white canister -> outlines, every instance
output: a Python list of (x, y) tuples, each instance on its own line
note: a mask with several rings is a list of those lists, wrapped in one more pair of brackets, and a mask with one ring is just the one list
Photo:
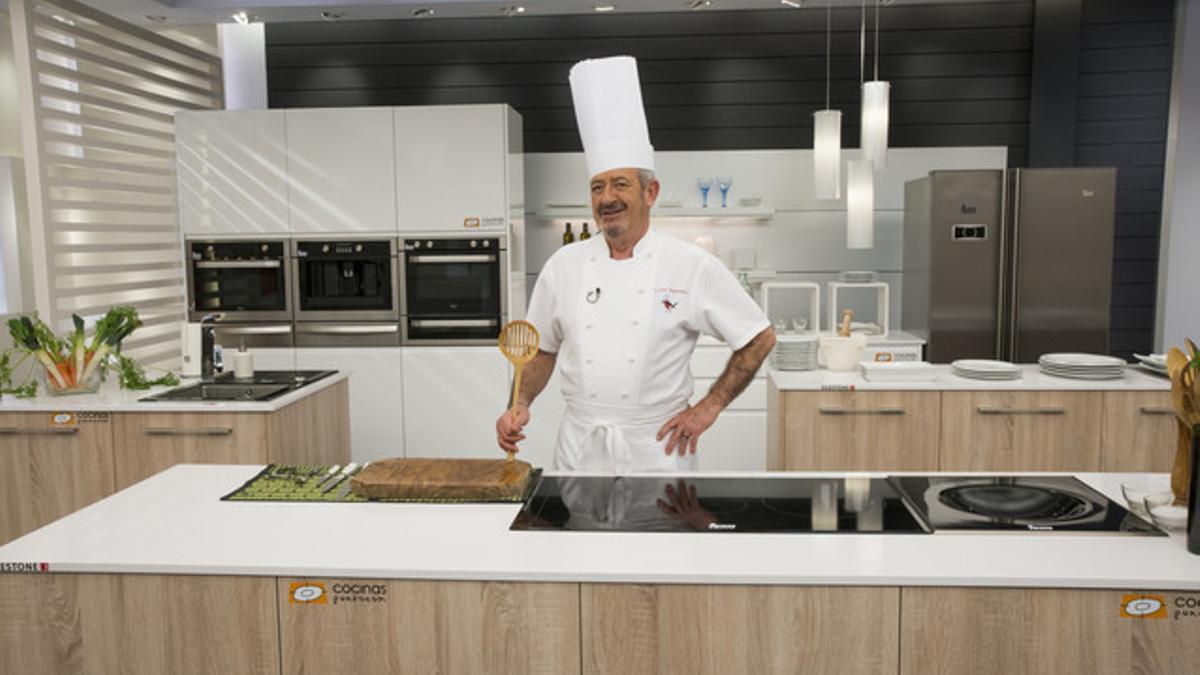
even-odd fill
[(245, 379), (252, 378), (254, 374), (253, 358), (252, 353), (244, 349), (242, 349), (234, 353), (234, 376), (238, 379)]
[(826, 369), (833, 371), (855, 371), (861, 359), (862, 353), (866, 343), (866, 336), (862, 334), (854, 334), (848, 337), (826, 335), (820, 336), (820, 353), (824, 360)]

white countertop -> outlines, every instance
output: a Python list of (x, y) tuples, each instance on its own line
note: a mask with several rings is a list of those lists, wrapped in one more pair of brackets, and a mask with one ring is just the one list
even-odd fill
[[(22, 399), (7, 394), (0, 399), (0, 412), (57, 412), (62, 411), (127, 412), (149, 413), (156, 412), (273, 412), (348, 378), (345, 372), (339, 372), (269, 401), (138, 401), (143, 398), (169, 390), (174, 387), (157, 387), (139, 391), (119, 389), (114, 375), (96, 393), (55, 396), (43, 394), (31, 399)], [(200, 381), (194, 378), (182, 380), (180, 386), (186, 386)]]
[[(194, 574), (573, 582), (1046, 587), (1200, 590), (1200, 558), (1187, 553), (1184, 537), (1065, 534), (937, 534), (933, 535), (553, 532), (509, 531), (519, 505), (323, 504), (219, 502), (219, 498), (255, 475), (262, 466), (179, 465), (0, 548), (0, 563), (47, 563), (49, 572)], [(1120, 474), (1080, 474), (1080, 478), (1118, 501)], [(779, 473), (743, 475), (780, 477)]]
[(932, 365), (938, 372), (933, 381), (899, 382), (877, 382), (864, 379), (858, 372), (835, 372), (823, 369), (807, 371), (786, 371), (771, 369), (767, 375), (778, 389), (806, 391), (833, 390), (894, 391), (1106, 391), (1113, 390), (1136, 391), (1170, 391), (1170, 380), (1129, 366), (1122, 378), (1109, 380), (1080, 380), (1057, 377), (1041, 373), (1037, 365), (1022, 365), (1022, 379), (1007, 381), (987, 381), (964, 378), (953, 374), (949, 365)]

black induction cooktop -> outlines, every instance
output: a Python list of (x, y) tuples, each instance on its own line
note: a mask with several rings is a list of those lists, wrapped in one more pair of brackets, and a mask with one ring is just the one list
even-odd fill
[(937, 532), (956, 531), (1004, 531), (1110, 533), (1167, 536), (1163, 532), (1072, 476), (893, 476), (888, 479), (915, 511)]
[(750, 533), (829, 533), (833, 534), (880, 533), (922, 534), (928, 532), (886, 480), (863, 478), (693, 478), (633, 476), (543, 476), (512, 525), (512, 530)]

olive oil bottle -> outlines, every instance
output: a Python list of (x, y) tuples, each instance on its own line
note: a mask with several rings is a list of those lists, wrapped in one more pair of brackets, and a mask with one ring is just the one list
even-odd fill
[(575, 236), (572, 230), (571, 223), (567, 221), (563, 235), (563, 246), (575, 242)]
[(588, 227), (588, 223), (586, 221), (581, 224), (582, 230), (578, 238), (582, 241), (590, 239), (592, 235), (589, 231)]

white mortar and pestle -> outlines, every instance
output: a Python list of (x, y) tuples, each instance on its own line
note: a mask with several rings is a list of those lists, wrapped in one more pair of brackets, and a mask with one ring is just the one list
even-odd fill
[(847, 309), (843, 312), (837, 335), (825, 335), (820, 337), (820, 352), (824, 359), (825, 367), (831, 371), (855, 371), (858, 367), (866, 342), (866, 334), (850, 334), (850, 327), (853, 316), (853, 310)]

